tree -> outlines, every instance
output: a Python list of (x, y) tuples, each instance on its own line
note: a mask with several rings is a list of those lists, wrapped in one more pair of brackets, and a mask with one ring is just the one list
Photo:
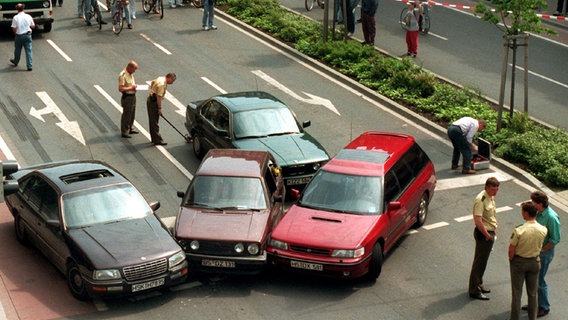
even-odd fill
[(513, 51), (511, 67), (512, 80), (511, 80), (510, 103), (509, 118), (513, 116), (514, 104), (516, 59), (517, 47), (524, 47), (524, 111), (528, 116), (528, 43), (529, 33), (554, 35), (558, 34), (552, 29), (542, 26), (540, 17), (535, 12), (535, 8), (546, 8), (548, 3), (544, 0), (490, 0), (491, 7), (483, 2), (478, 2), (474, 9), (475, 13), (481, 15), (482, 20), (495, 24), (498, 28), (504, 32), (504, 56), (501, 73), (501, 81), (498, 116), (497, 123), (497, 131), (501, 129), (504, 96), (507, 71), (508, 58), (510, 48)]

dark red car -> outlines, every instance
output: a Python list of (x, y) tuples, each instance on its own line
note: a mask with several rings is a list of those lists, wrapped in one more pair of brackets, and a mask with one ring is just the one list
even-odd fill
[(380, 132), (366, 132), (350, 143), (316, 173), (297, 201), (288, 211), (272, 233), (267, 251), (272, 264), (299, 271), (344, 278), (356, 278), (367, 274), (370, 279), (375, 279), (380, 275), (384, 255), (410, 227), (424, 224), (436, 184), (434, 167), (429, 158), (411, 136), (401, 134)]
[(283, 200), (285, 196), (285, 189), (280, 170), (271, 154), (267, 151), (259, 151), (232, 149), (212, 149), (205, 156), (186, 192), (179, 192), (178, 195), (183, 198), (175, 224), (174, 235), (186, 253), (190, 269), (218, 273), (258, 273), (263, 270), (267, 260), (266, 245), (268, 237), (273, 228), (283, 215)]

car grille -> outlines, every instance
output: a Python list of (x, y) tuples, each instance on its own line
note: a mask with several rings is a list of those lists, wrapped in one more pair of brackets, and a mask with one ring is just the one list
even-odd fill
[(327, 256), (330, 254), (329, 251), (330, 250), (322, 249), (311, 248), (299, 246), (290, 245), (291, 250), (299, 252), (308, 253), (318, 255), (323, 255)]
[(250, 256), (247, 251), (246, 247), (249, 243), (242, 242), (245, 246), (245, 250), (241, 253), (237, 253), (234, 249), (236, 242), (217, 242), (203, 241), (199, 241), (199, 248), (196, 252), (188, 248), (188, 253), (196, 253), (208, 255), (225, 256)]
[(124, 268), (123, 269), (125, 276), (128, 281), (134, 281), (151, 277), (165, 273), (167, 270), (168, 263), (166, 258), (157, 260), (133, 266), (129, 266)]
[(285, 177), (290, 177), (306, 175), (315, 173), (315, 169), (314, 171), (312, 162), (307, 164), (295, 165), (282, 167), (282, 175)]

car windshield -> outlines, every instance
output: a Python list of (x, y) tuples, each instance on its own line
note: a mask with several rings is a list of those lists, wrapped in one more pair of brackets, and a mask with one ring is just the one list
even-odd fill
[(367, 215), (374, 215), (382, 212), (380, 197), (382, 188), (381, 177), (340, 174), (323, 170), (320, 170), (305, 189), (301, 197), (297, 202), (300, 206), (329, 211), (347, 213)]
[(261, 210), (267, 208), (267, 200), (260, 178), (238, 177), (214, 176), (196, 176), (189, 187), (187, 200), (184, 205), (189, 206), (195, 206), (215, 208), (219, 209), (246, 210)]
[(79, 227), (112, 222), (146, 217), (152, 213), (151, 209), (140, 193), (130, 184), (122, 184), (89, 189), (64, 195), (63, 200), (63, 214), (65, 223), (69, 228)]
[(233, 117), (233, 132), (236, 139), (239, 139), (255, 137), (263, 137), (275, 135), (299, 133), (300, 130), (296, 121), (291, 111), (286, 108), (268, 108), (266, 109), (257, 109), (235, 113)]

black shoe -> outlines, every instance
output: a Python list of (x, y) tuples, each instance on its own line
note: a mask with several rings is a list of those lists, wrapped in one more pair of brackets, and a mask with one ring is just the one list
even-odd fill
[(130, 135), (126, 134), (122, 134), (122, 137), (125, 138), (132, 138)]
[(537, 317), (542, 317), (547, 315), (550, 311), (551, 310), (547, 310), (540, 308), (539, 309), (537, 315)]
[(27, 71), (32, 71), (32, 68), (28, 68)]
[(163, 142), (157, 142), (153, 144), (155, 145), (160, 145), (164, 146), (168, 144), (167, 143), (162, 141)]
[(106, 25), (107, 23), (107, 22), (103, 20), (102, 19), (101, 24)]
[(87, 21), (86, 24), (88, 26), (92, 26), (92, 23), (89, 21)]
[(491, 290), (489, 289), (483, 288), (485, 287), (480, 286), (479, 288), (480, 292), (484, 294), (491, 293)]
[(17, 64), (14, 59), (11, 59), (9, 60), (10, 62), (11, 63), (15, 66), (17, 66)]
[(528, 311), (528, 305), (523, 305), (521, 308), (521, 310)]
[(133, 134), (138, 134), (139, 132), (135, 130), (130, 130), (130, 132), (128, 133)]
[(475, 294), (470, 293), (469, 296), (474, 299), (482, 300), (486, 301), (491, 299), (490, 298), (486, 296), (486, 295), (480, 292)]

